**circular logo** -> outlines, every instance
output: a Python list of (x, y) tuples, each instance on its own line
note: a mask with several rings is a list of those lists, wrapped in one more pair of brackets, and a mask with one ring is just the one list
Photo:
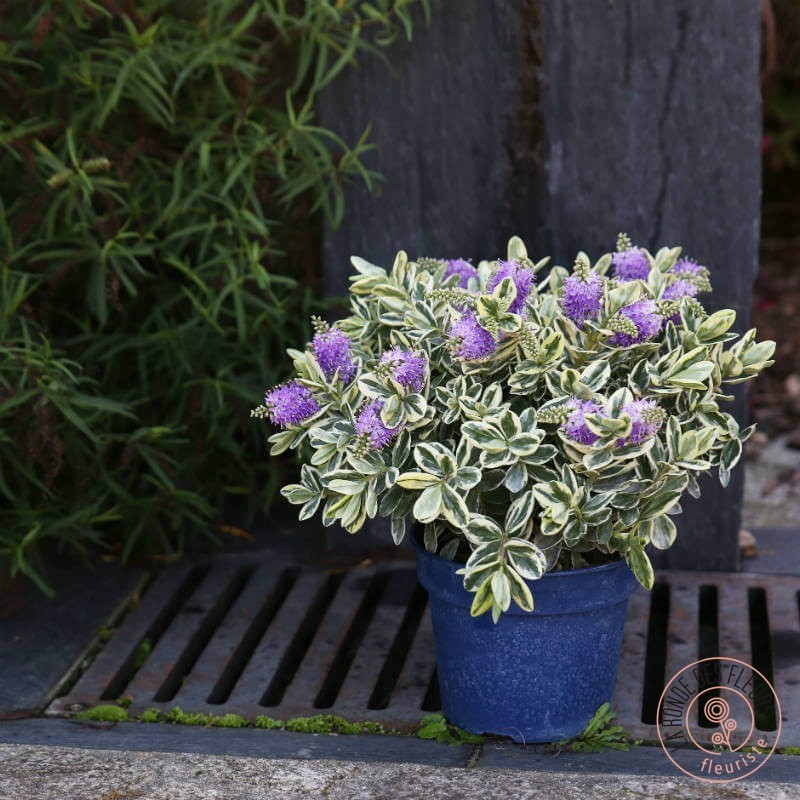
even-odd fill
[(743, 661), (730, 658), (708, 658), (689, 664), (672, 677), (662, 693), (658, 706), (657, 727), (659, 739), (667, 755), (675, 766), (686, 774), (704, 781), (726, 783), (744, 778), (763, 766), (777, 745), (781, 727), (781, 712), (779, 700), (771, 684), (762, 673)]

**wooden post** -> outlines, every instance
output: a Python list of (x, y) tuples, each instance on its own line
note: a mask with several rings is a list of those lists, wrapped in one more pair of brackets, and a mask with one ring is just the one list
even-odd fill
[[(388, 266), (398, 248), (415, 255), (481, 258), (501, 253), (510, 234), (522, 235), (533, 257), (547, 254), (568, 267), (579, 248), (596, 255), (612, 249), (619, 230), (649, 248), (678, 244), (711, 269), (715, 291), (707, 306), (736, 308), (739, 330), (746, 329), (757, 260), (760, 195), (760, 6), (756, 0), (624, 0), (561, 2), (554, 0), (462, 0), (435, 5), (431, 27), (416, 26), (413, 43), (397, 43), (388, 54), (397, 74), (373, 62), (342, 75), (321, 101), (322, 121), (353, 141), (370, 121), (378, 149), (370, 163), (386, 177), (378, 198), (359, 187), (350, 190), (344, 226), (325, 235), (326, 285), (329, 293), (344, 294), (351, 253)], [(704, 481), (702, 500), (686, 499), (675, 548), (659, 557), (660, 566), (708, 569), (736, 569), (743, 479), (741, 467), (725, 491), (714, 478)], [(745, 418), (744, 396), (740, 393), (731, 411)]]

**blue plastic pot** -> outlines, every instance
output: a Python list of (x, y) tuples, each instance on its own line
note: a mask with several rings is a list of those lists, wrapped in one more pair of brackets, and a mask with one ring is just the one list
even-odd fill
[(489, 613), (473, 619), (469, 610), (474, 596), (462, 587), (462, 577), (455, 574), (461, 565), (432, 554), (412, 535), (420, 582), (428, 592), (436, 647), (438, 677), (444, 715), (456, 725), (472, 733), (487, 733), (509, 736), (519, 742), (550, 742), (580, 734), (601, 704), (612, 701), (628, 600), (638, 583), (624, 560), (589, 568), (548, 573), (540, 580), (528, 582), (535, 601), (535, 611), (526, 613), (514, 604), (494, 624)]

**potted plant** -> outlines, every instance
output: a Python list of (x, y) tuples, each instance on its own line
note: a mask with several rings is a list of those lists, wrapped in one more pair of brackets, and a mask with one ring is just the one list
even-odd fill
[(356, 257), (350, 291), (352, 313), (333, 327), (316, 319), (314, 339), (304, 351), (291, 350), (296, 377), (270, 391), (253, 416), (268, 417), (283, 430), (271, 435), (272, 453), (301, 448), (301, 481), (281, 490), (305, 520), (321, 508), (324, 525), (338, 523), (353, 534), (376, 515), (390, 518), (392, 537), (399, 544), (413, 520), (419, 577), (430, 596), (443, 709), (450, 720), (469, 731), (506, 734), (523, 741), (548, 741), (579, 734), (598, 707), (612, 697), (628, 597), (638, 582), (649, 589), (655, 579), (647, 549), (672, 546), (682, 493), (699, 494), (697, 476), (714, 468), (725, 485), (751, 432), (720, 408), (725, 386), (749, 380), (771, 363), (774, 342), (756, 342), (754, 329), (740, 337), (731, 331), (735, 311), (706, 312), (696, 296), (711, 289), (708, 270), (669, 247), (652, 254), (620, 235), (616, 251), (592, 263), (580, 252), (571, 271), (530, 260), (520, 238), (509, 241), (507, 259), (472, 265), (462, 260), (410, 259), (400, 251), (390, 272)]

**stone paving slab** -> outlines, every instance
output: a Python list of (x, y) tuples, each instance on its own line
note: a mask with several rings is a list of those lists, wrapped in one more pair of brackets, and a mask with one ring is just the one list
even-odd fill
[(126, 752), (26, 745), (0, 745), (0, 800), (55, 798), (62, 800), (254, 800), (324, 798), (331, 800), (480, 800), (526, 799), (547, 800), (641, 800), (647, 798), (670, 800), (703, 800), (710, 798), (729, 800), (787, 800), (800, 797), (800, 788), (795, 784), (744, 780), (728, 785), (712, 785), (684, 777), (599, 775), (588, 772), (537, 772), (509, 769), (435, 767), (405, 763), (383, 764), (346, 761), (285, 759), (281, 760), (188, 754)]
[(18, 745), (42, 745), (84, 748), (100, 750), (146, 751), (244, 756), (249, 757), (344, 760), (357, 761), (399, 761), (444, 766), (464, 766), (475, 748), (469, 745), (451, 745), (419, 739), (415, 736), (347, 735), (326, 735), (248, 728), (213, 728), (157, 723), (130, 723), (110, 724), (85, 722), (74, 720), (38, 718), (0, 722), (0, 743)]
[[(475, 767), (492, 770), (549, 773), (616, 776), (626, 780), (638, 777), (676, 779), (680, 777), (659, 746), (640, 746), (626, 752), (609, 750), (598, 753), (551, 752), (543, 746), (520, 746), (510, 741), (489, 739), (480, 746), (452, 745), (423, 740), (410, 736), (346, 736), (306, 734), (251, 729), (217, 729), (165, 724), (109, 724), (50, 719), (33, 719), (0, 722), (0, 747), (48, 746), (54, 753), (62, 749), (83, 749), (93, 752), (145, 752), (255, 758), (271, 762), (284, 760), (326, 762), (342, 761), (354, 764), (379, 764), (400, 763), (434, 767)], [(760, 784), (800, 784), (800, 756), (774, 755), (758, 774)]]
[(744, 497), (742, 523), (745, 528), (781, 528), (796, 527), (800, 518), (800, 487), (794, 475), (800, 475), (800, 450), (787, 447), (788, 436), (784, 435), (769, 440), (757, 459), (745, 461)]
[(49, 701), (49, 692), (65, 675), (90, 645), (99, 628), (105, 625), (140, 583), (143, 574), (140, 569), (98, 562), (90, 567), (74, 559), (49, 560), (46, 578), (57, 593), (52, 599), (45, 596), (30, 582), (22, 581), (14, 588), (13, 609), (0, 609), (0, 714), (39, 710)]

